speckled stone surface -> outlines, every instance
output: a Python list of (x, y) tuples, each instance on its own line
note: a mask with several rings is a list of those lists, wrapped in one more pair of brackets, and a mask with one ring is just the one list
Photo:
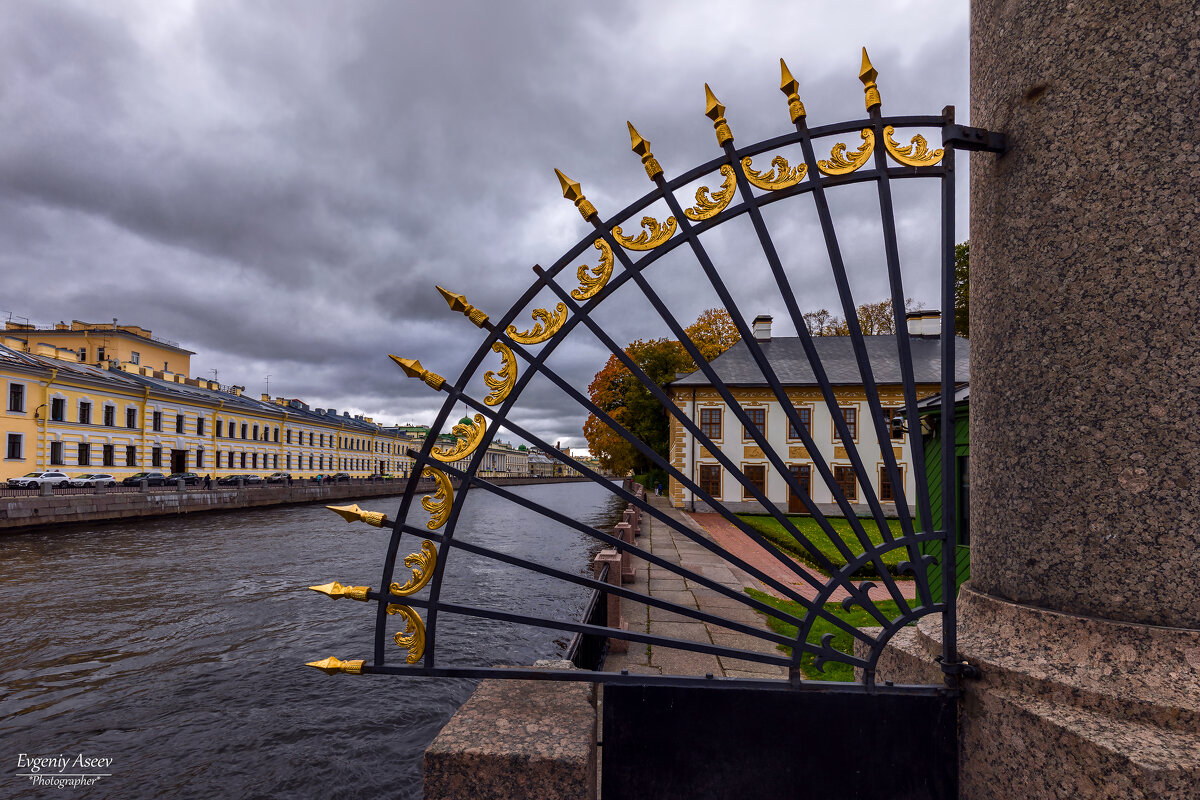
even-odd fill
[[(960, 654), (983, 671), (982, 679), (964, 681), (960, 741), (961, 754), (960, 797), (974, 800), (1025, 798), (1122, 798), (1192, 800), (1200, 796), (1200, 631), (1129, 624), (1045, 611), (976, 593), (967, 585), (959, 592)], [(894, 637), (877, 662), (877, 679), (906, 683), (941, 682), (933, 658), (941, 652), (940, 620), (928, 617)]]
[(1200, 333), (1200, 14), (1196, 0), (1159, 0), (1149, 4), (1093, 0), (972, 0), (971, 124), (1009, 134), (1013, 148), (1005, 155), (971, 155), (971, 413), (972, 581), (983, 592), (1042, 607), (1112, 619), (1181, 627), (1200, 627)]
[(573, 682), (485, 680), (458, 710), (424, 753), (424, 800), (524, 800), (534, 798), (549, 800), (595, 800), (597, 783), (595, 685)]

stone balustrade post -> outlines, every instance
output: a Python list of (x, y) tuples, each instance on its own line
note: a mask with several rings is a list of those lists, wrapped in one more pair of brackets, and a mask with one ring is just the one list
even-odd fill
[[(614, 549), (607, 549), (598, 552), (593, 561), (593, 575), (595, 579), (600, 580), (604, 565), (609, 565), (606, 580), (608, 584), (619, 587), (623, 584), (621, 564), (621, 555)], [(610, 593), (606, 593), (606, 605), (607, 627), (624, 630), (626, 626), (621, 615), (621, 597)], [(609, 638), (609, 651), (615, 653), (627, 653), (627, 642), (623, 639)]]
[[(620, 551), (621, 559), (621, 569), (622, 581), (625, 583), (632, 583), (635, 573), (632, 558), (632, 554), (626, 548)], [(632, 528), (627, 521), (614, 525), (614, 535), (619, 538), (622, 542), (631, 546), (634, 545), (634, 538)]]

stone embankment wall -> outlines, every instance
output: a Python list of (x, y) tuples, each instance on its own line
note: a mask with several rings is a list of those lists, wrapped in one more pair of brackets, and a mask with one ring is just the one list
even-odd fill
[[(284, 505), (339, 502), (402, 494), (407, 483), (404, 479), (385, 482), (361, 482), (325, 485), (298, 483), (291, 486), (275, 485), (248, 487), (215, 487), (209, 490), (190, 488), (184, 491), (153, 489), (139, 492), (98, 490), (91, 494), (35, 495), (0, 498), (0, 532), (14, 532), (47, 526), (112, 521), (126, 519)], [(489, 478), (490, 482), (500, 485), (512, 485), (577, 482), (587, 478)], [(429, 492), (435, 489), (433, 481), (427, 481)], [(394, 515), (396, 509), (378, 509)]]

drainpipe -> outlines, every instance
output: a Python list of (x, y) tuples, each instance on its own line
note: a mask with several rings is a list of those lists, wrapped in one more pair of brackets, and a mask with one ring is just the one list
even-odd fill
[[(50, 400), (49, 395), (50, 388), (55, 382), (60, 368), (52, 368), (50, 378), (46, 383), (44, 389), (42, 407), (47, 407), (46, 418), (40, 418), (37, 414), (37, 409), (35, 409), (35, 418), (39, 424), (41, 444), (45, 445), (48, 450), (49, 444), (47, 440), (49, 405)], [(49, 458), (48, 454), (44, 456), (39, 454), (36, 458), (41, 460), (36, 462), (40, 470), (46, 470), (49, 466)], [(34, 453), (40, 453), (40, 448), (37, 448)]]

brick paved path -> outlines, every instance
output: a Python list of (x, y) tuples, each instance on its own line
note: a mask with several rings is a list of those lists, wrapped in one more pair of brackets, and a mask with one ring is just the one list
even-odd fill
[[(719, 677), (786, 678), (785, 667), (629, 642), (628, 653), (609, 655), (604, 668), (608, 671), (628, 670), (632, 673), (690, 675), (712, 674)], [(635, 576), (629, 588), (766, 631), (765, 617), (744, 604), (659, 567), (634, 559)], [(629, 630), (757, 652), (779, 653), (773, 643), (636, 602), (622, 601), (622, 614)], [(704, 577), (739, 591), (748, 586), (766, 590), (763, 584), (663, 523), (655, 523), (648, 515), (643, 518), (643, 533), (637, 544)], [(792, 586), (805, 597), (814, 597), (817, 592), (781, 563), (716, 514), (690, 514), (671, 508), (666, 497), (647, 495), (647, 500), (660, 510), (779, 581)], [(887, 599), (887, 591), (877, 588), (870, 593), (873, 598)], [(912, 597), (911, 582), (904, 582), (906, 596)], [(834, 601), (845, 596), (844, 592), (833, 594)]]

